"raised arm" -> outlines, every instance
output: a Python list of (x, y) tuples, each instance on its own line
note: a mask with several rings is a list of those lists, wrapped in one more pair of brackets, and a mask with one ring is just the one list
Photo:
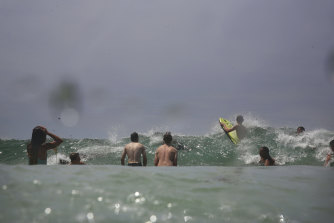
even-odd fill
[(46, 145), (46, 149), (49, 150), (49, 149), (53, 149), (60, 145), (63, 141), (62, 139), (54, 134), (47, 131), (47, 129), (45, 129), (46, 134), (50, 136), (50, 137), (55, 141), (44, 144)]

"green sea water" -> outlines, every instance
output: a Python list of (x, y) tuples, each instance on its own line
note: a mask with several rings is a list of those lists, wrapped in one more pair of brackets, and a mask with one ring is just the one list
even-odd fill
[[(284, 128), (279, 129), (267, 127), (251, 127), (249, 131), (248, 137), (242, 141), (237, 145), (232, 144), (220, 128), (210, 134), (199, 136), (190, 136), (178, 134), (173, 134), (173, 144), (179, 151), (179, 157), (178, 161), (180, 166), (234, 166), (257, 165), (259, 158), (258, 151), (261, 146), (266, 146), (270, 149), (270, 153), (278, 165), (322, 165), (329, 150), (329, 145), (330, 140), (334, 139), (334, 133), (326, 130), (313, 130), (297, 136), (294, 129)], [(130, 142), (130, 138), (110, 139), (66, 139), (58, 148), (57, 154), (52, 150), (48, 152), (48, 164), (53, 165), (59, 163), (59, 159), (69, 160), (68, 155), (72, 152), (79, 152), (84, 161), (88, 164), (105, 165), (119, 165), (122, 152), (125, 145)], [(7, 164), (27, 164), (28, 162), (26, 151), (26, 147), (30, 140), (13, 140), (0, 140), (0, 163)], [(152, 167), (155, 151), (162, 143), (162, 132), (152, 132), (152, 133), (140, 134), (140, 142), (145, 145), (148, 158), (148, 165)]]
[(334, 177), (332, 168), (309, 166), (244, 167), (201, 166), (191, 167), (154, 167), (138, 168), (107, 165), (61, 166), (0, 165), (0, 209), (0, 222), (130, 222), (141, 222), (145, 223), (162, 222), (289, 222), (329, 222), (333, 219), (334, 191), (332, 184)]
[[(148, 156), (148, 167), (134, 167), (120, 166), (120, 159), (124, 146), (129, 142), (129, 138), (111, 139), (66, 139), (58, 148), (57, 154), (52, 150), (48, 152), (48, 165), (29, 166), (26, 153), (26, 146), (29, 140), (0, 140), (0, 222), (141, 222), (145, 223), (166, 222), (330, 222), (333, 218), (334, 190), (331, 184), (334, 179), (333, 168), (323, 168), (324, 159), (329, 151), (328, 142), (334, 138), (334, 133), (326, 130), (313, 130), (297, 136), (294, 129), (284, 128), (277, 129), (268, 127), (251, 127), (247, 138), (235, 147), (219, 129), (207, 135), (193, 136), (174, 134), (174, 146), (179, 149), (178, 167), (153, 167), (154, 150), (162, 143), (162, 133), (158, 132), (140, 134), (140, 142), (145, 145)], [(259, 156), (258, 151), (260, 146), (268, 146), (272, 157), (276, 159), (277, 167), (258, 167)], [(67, 159), (70, 152), (79, 152), (87, 165), (83, 166), (58, 165), (60, 159)]]

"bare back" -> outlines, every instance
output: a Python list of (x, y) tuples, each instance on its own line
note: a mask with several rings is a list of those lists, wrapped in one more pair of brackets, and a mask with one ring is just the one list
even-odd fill
[[(38, 159), (42, 160), (46, 160), (47, 158), (47, 150), (54, 149), (60, 144), (53, 142), (51, 143), (43, 143), (43, 144), (39, 146), (38, 151)], [(32, 145), (30, 142), (27, 146), (27, 149), (28, 157), (32, 158)]]
[(237, 135), (240, 140), (244, 138), (247, 134), (247, 130), (244, 126), (239, 124), (240, 125), (236, 125), (236, 129)]
[(145, 164), (146, 166), (145, 159), (146, 161), (146, 156), (145, 147), (141, 144), (137, 142), (131, 142), (125, 146), (122, 156), (123, 163), (126, 155), (128, 156), (128, 163), (141, 163), (141, 155), (143, 155), (144, 166)]
[(177, 157), (178, 153), (176, 149), (173, 147), (166, 144), (165, 144), (161, 146), (156, 150), (154, 164), (156, 166), (177, 166)]

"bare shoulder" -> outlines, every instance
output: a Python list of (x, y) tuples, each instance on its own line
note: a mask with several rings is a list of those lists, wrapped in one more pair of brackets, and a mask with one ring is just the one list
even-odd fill
[(170, 147), (170, 149), (172, 152), (176, 152), (177, 154), (177, 149), (174, 147)]
[(143, 144), (139, 143), (141, 149), (144, 150), (145, 150), (145, 146)]
[(138, 147), (142, 148), (146, 148), (145, 147), (143, 144), (139, 143), (137, 143)]
[(126, 152), (128, 150), (129, 146), (129, 144), (125, 145), (125, 146), (123, 151)]
[(156, 152), (158, 152), (164, 148), (164, 145), (159, 146), (156, 150)]

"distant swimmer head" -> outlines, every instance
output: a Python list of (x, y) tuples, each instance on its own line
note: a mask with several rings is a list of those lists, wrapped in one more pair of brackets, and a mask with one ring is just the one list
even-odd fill
[(71, 162), (80, 161), (81, 160), (80, 157), (79, 153), (71, 153), (70, 156)]
[(334, 152), (334, 140), (332, 140), (332, 142), (331, 140), (329, 144), (333, 152)]
[(172, 141), (172, 136), (170, 132), (166, 132), (163, 137), (163, 141), (167, 144), (170, 144)]
[(133, 132), (131, 135), (131, 137), (130, 137), (132, 142), (138, 142), (139, 138), (138, 133), (137, 132)]
[(299, 134), (304, 132), (305, 130), (306, 129), (302, 126), (300, 126), (299, 128), (298, 126), (296, 133)]
[(34, 128), (32, 133), (31, 144), (34, 146), (38, 146), (42, 144), (46, 141), (46, 133), (45, 128), (41, 127), (42, 126), (38, 126)]
[(266, 159), (271, 159), (270, 155), (269, 154), (269, 148), (267, 147), (261, 147), (259, 151), (259, 154), (261, 158)]
[(238, 124), (242, 124), (244, 120), (243, 116), (239, 115), (238, 115), (236, 119), (236, 120)]

